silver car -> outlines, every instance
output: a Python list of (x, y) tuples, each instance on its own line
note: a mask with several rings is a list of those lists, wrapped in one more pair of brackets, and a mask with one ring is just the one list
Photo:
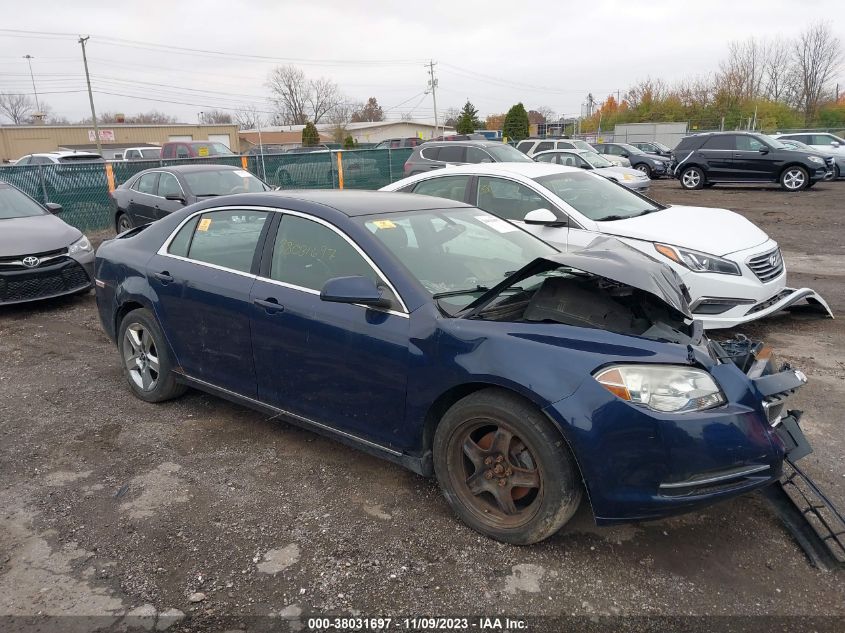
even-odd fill
[(623, 185), (633, 190), (642, 192), (647, 190), (651, 183), (651, 179), (641, 171), (636, 169), (616, 166), (604, 157), (593, 151), (574, 149), (576, 150), (554, 150), (537, 153), (533, 155), (534, 161), (550, 163), (573, 167), (579, 167), (586, 170), (595, 170), (597, 174)]
[(13, 304), (85, 292), (93, 287), (95, 254), (92, 245), (82, 232), (59, 219), (55, 214), (62, 210), (60, 205), (49, 203), (43, 206), (10, 184), (0, 181), (0, 305)]

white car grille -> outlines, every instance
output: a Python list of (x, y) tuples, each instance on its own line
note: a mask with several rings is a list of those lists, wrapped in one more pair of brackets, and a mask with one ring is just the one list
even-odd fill
[(752, 257), (747, 260), (747, 265), (762, 282), (768, 282), (778, 277), (783, 272), (784, 266), (782, 255), (778, 248), (762, 254)]

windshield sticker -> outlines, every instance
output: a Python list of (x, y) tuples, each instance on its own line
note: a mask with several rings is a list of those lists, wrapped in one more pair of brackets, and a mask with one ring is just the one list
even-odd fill
[(390, 220), (377, 220), (372, 223), (379, 229), (389, 229), (396, 228), (396, 224)]
[(245, 178), (251, 178), (252, 174), (247, 171), (243, 170), (234, 170), (234, 174), (240, 177)]
[(474, 217), (481, 222), (500, 233), (506, 233), (518, 230), (517, 227), (500, 218), (490, 215), (479, 215)]
[(208, 231), (212, 223), (212, 218), (203, 218), (198, 225), (197, 230), (204, 232)]
[(198, 156), (203, 157), (207, 157), (209, 154), (209, 148), (204, 146), (198, 148)]

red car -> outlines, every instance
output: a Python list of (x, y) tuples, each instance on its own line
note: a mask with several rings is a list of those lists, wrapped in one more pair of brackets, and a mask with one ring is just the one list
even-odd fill
[(216, 156), (225, 155), (235, 155), (230, 149), (220, 142), (202, 141), (172, 141), (163, 144), (161, 150), (161, 158), (190, 158)]

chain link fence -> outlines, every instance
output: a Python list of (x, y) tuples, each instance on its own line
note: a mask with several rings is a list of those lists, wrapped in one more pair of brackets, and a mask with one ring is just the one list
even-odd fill
[(346, 188), (375, 190), (403, 177), (403, 165), (413, 150), (409, 148), (396, 149), (367, 149), (238, 156), (220, 156), (204, 158), (145, 160), (121, 162), (11, 166), (0, 168), (0, 180), (10, 183), (38, 201), (56, 203), (63, 206), (62, 220), (84, 231), (93, 231), (110, 227), (112, 215), (109, 191), (124, 183), (136, 174), (147, 169), (169, 166), (204, 163), (230, 165), (246, 169), (271, 186), (287, 189), (313, 188), (324, 189)]

